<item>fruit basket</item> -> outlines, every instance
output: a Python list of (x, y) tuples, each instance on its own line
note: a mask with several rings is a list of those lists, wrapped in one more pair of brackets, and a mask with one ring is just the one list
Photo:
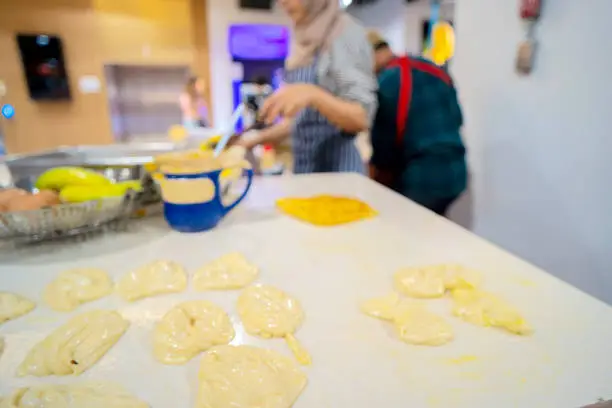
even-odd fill
[(32, 242), (76, 235), (98, 229), (113, 222), (120, 222), (132, 216), (137, 195), (132, 191), (128, 191), (123, 197), (111, 197), (103, 199), (74, 203), (59, 204), (41, 209), (0, 213), (0, 240), (15, 240)]

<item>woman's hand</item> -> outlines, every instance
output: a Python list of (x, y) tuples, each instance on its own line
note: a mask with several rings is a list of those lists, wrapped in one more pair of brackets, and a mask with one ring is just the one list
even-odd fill
[(295, 116), (304, 109), (314, 104), (315, 101), (322, 91), (317, 86), (310, 84), (290, 84), (285, 85), (272, 95), (266, 99), (260, 112), (260, 116), (266, 123), (271, 124), (280, 116), (287, 118), (291, 118)]

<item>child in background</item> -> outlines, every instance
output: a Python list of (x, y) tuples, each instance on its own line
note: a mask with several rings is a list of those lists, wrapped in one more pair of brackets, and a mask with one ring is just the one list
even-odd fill
[(204, 79), (197, 77), (191, 77), (187, 82), (184, 90), (179, 99), (180, 106), (182, 113), (184, 126), (189, 129), (207, 127), (211, 126), (208, 116), (208, 108), (205, 99), (206, 85)]

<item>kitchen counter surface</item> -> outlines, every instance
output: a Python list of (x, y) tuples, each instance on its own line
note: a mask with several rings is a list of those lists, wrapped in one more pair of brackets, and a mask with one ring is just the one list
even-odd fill
[[(183, 294), (154, 297), (133, 303), (126, 303), (115, 295), (81, 306), (75, 313), (54, 313), (39, 302), (43, 287), (65, 268), (98, 267), (106, 269), (115, 279), (150, 260), (167, 259), (183, 263), (190, 271), (228, 251), (240, 251), (261, 268), (258, 282), (274, 285), (296, 296), (305, 308), (306, 320), (296, 335), (312, 355), (313, 365), (304, 369), (310, 381), (295, 408), (511, 407), (576, 408), (612, 397), (612, 308), (438, 216), (358, 175), (316, 175), (312, 176), (268, 177), (257, 179), (247, 200), (214, 231), (194, 235), (171, 232), (160, 218), (135, 222), (129, 231), (90, 239), (79, 243), (54, 243), (0, 255), (0, 290), (17, 292), (38, 301), (38, 309), (26, 316), (0, 325), (0, 336), (5, 338), (6, 348), (0, 359), (0, 395), (16, 387), (45, 383), (67, 383), (83, 381), (114, 380), (155, 407), (193, 407), (199, 357), (184, 366), (164, 366), (154, 361), (151, 351), (151, 330), (157, 320), (172, 306), (183, 300), (208, 299), (220, 305), (231, 315), (237, 333), (234, 344), (247, 343), (278, 350), (290, 356), (283, 340), (260, 340), (245, 334), (236, 313), (237, 291), (196, 293), (191, 287)], [(457, 333), (454, 341), (446, 346), (429, 348), (409, 345), (396, 339), (385, 323), (359, 314), (359, 301), (391, 292), (393, 274), (399, 267), (456, 262), (483, 272), (485, 288), (508, 299), (521, 310), (536, 332), (530, 337), (516, 337), (495, 329), (476, 327), (451, 317), (449, 299), (432, 300), (430, 309), (447, 317)], [(94, 367), (79, 377), (61, 378), (15, 378), (15, 370), (31, 347), (74, 314), (98, 308), (114, 308), (133, 323), (127, 333)], [(354, 195), (368, 202), (380, 213), (377, 218), (336, 228), (315, 228), (281, 215), (274, 210), (274, 198), (286, 196), (305, 196), (321, 193)]]

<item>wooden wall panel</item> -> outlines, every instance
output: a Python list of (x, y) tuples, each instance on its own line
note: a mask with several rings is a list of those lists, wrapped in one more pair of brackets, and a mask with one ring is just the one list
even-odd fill
[[(101, 94), (81, 94), (78, 89), (78, 79), (83, 75), (97, 75), (103, 82), (104, 76), (103, 66), (108, 63), (187, 65), (208, 79), (207, 37), (194, 37), (202, 32), (206, 33), (205, 0), (24, 0), (13, 2), (0, 0), (0, 79), (6, 83), (8, 92), (3, 102), (13, 104), (16, 109), (15, 119), (2, 121), (6, 147), (9, 153), (33, 151), (65, 145), (113, 143), (107, 96), (104, 85)], [(73, 99), (66, 102), (34, 102), (29, 99), (14, 37), (17, 32), (50, 33), (62, 37)], [(198, 12), (198, 17), (193, 16), (194, 10)]]

